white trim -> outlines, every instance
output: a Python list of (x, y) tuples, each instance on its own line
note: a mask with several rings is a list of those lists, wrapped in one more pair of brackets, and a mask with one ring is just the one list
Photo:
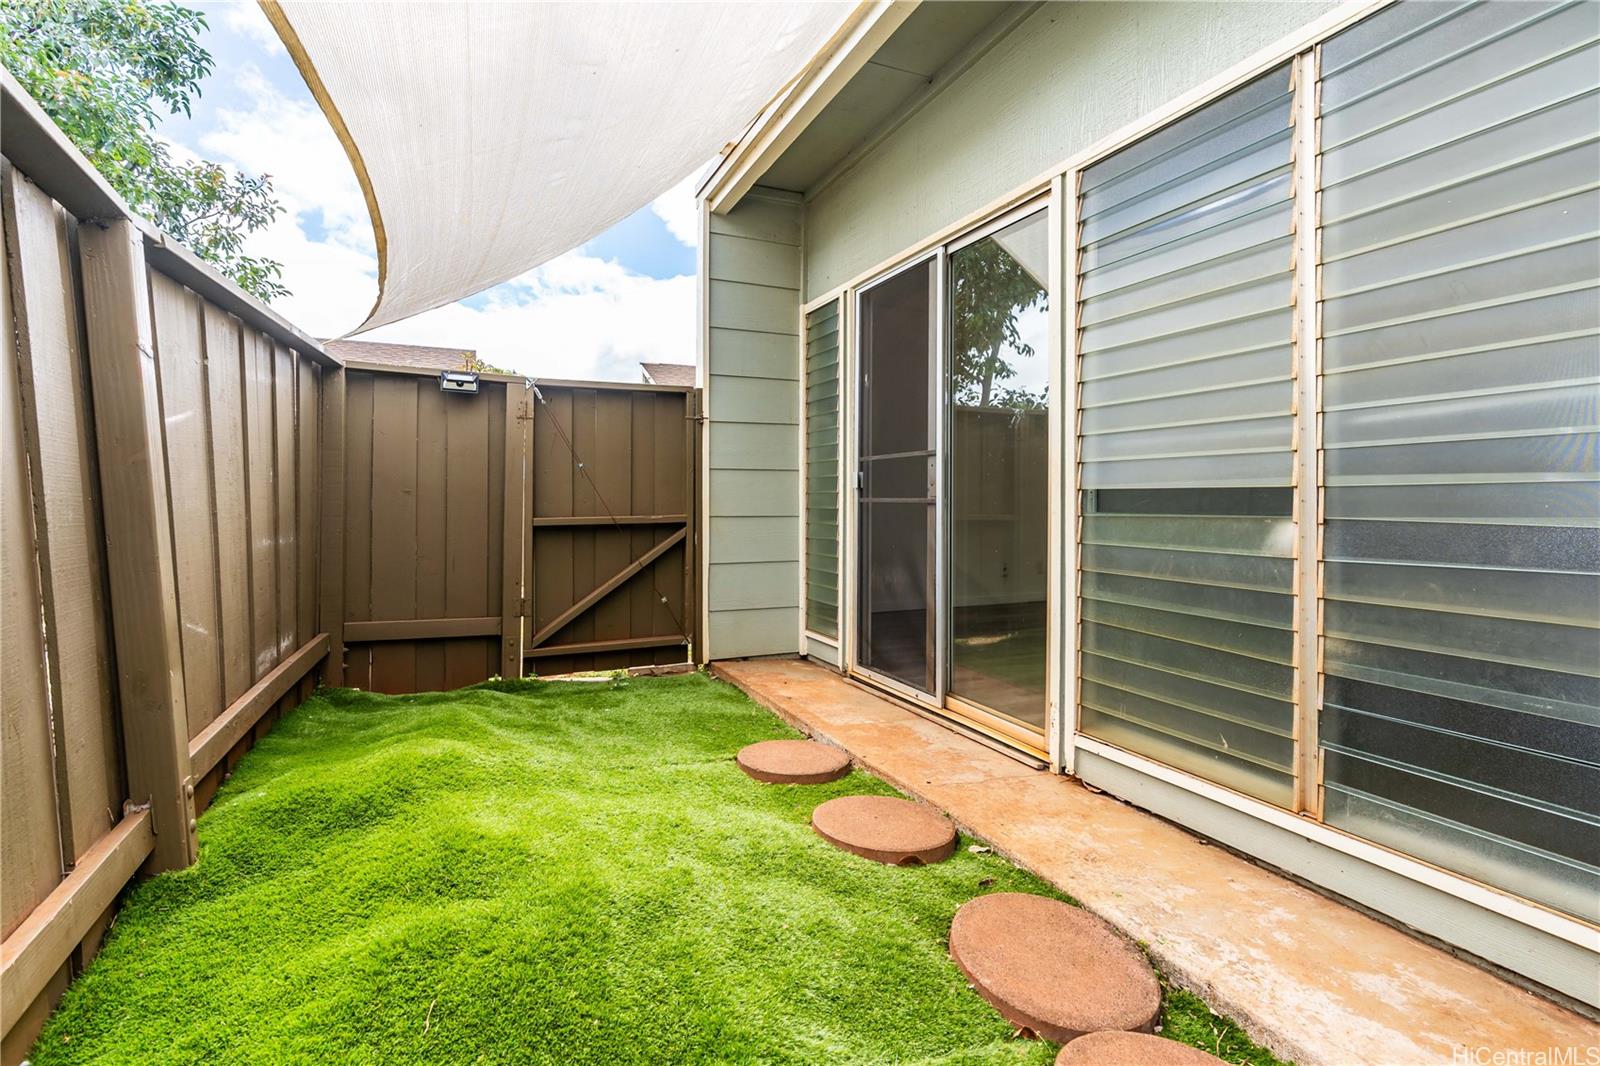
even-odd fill
[(1024, 201), (957, 235), (944, 242), (942, 246), (946, 254), (952, 254), (1000, 231), (1042, 210), (1047, 210), (1054, 186), (1053, 181), (1031, 199)]
[(1058, 318), (1050, 336), (1058, 348), (1052, 359), (1052, 370), (1058, 374), (1057, 387), (1053, 387), (1051, 441), (1054, 457), (1050, 480), (1053, 554), (1050, 561), (1057, 569), (1049, 587), (1056, 598), (1050, 616), (1057, 629), (1051, 644), (1051, 668), (1059, 674), (1059, 682), (1050, 689), (1057, 708), (1050, 739), (1056, 772), (1074, 773), (1078, 715), (1078, 581), (1080, 540), (1077, 425), (1079, 413), (1078, 320), (1077, 292), (1078, 266), (1079, 171), (1057, 177), (1053, 196), (1052, 251), (1052, 305)]
[(1065, 202), (1064, 177), (1053, 178), (1047, 205), (1048, 392), (1047, 429), (1046, 687), (1045, 740), (1051, 772), (1060, 774), (1071, 762), (1069, 739), (1062, 727), (1066, 688), (1064, 664), (1065, 632), (1064, 593), (1067, 549), (1062, 472), (1065, 415), (1063, 393), (1068, 377), (1064, 361), (1067, 348), (1065, 333), (1067, 317), (1063, 307), (1064, 277), (1064, 217), (1073, 207)]
[(798, 548), (800, 653), (805, 654), (809, 639), (840, 649), (842, 643), (808, 629), (808, 552), (807, 475), (808, 471), (809, 429), (807, 421), (809, 318), (812, 313), (832, 303), (836, 304), (839, 352), (836, 364), (839, 392), (838, 420), (835, 462), (837, 475), (835, 499), (837, 538), (835, 542), (837, 567), (835, 578), (839, 601), (836, 605), (835, 627), (842, 634), (845, 591), (842, 571), (844, 554), (843, 540), (844, 472), (844, 348), (846, 292), (840, 287), (826, 296), (802, 305), (799, 312), (798, 392), (799, 468), (799, 541)]
[(724, 214), (731, 210), (866, 64), (917, 7), (921, 0), (869, 0), (860, 4), (844, 21), (807, 70), (761, 114), (701, 185), (698, 195), (709, 203), (713, 213)]
[(934, 699), (942, 708), (947, 705), (949, 694), (949, 566), (948, 545), (950, 533), (947, 507), (949, 443), (953, 410), (947, 393), (950, 365), (949, 303), (947, 297), (949, 247), (945, 245), (937, 249), (930, 295), (933, 323), (930, 358), (929, 419), (934, 430), (933, 451), (934, 482), (933, 505), (934, 545), (930, 564), (933, 568), (934, 601), (930, 606), (934, 631), (933, 661)]
[(848, 675), (853, 670), (857, 647), (855, 636), (856, 614), (856, 521), (859, 504), (855, 473), (858, 468), (856, 370), (856, 306), (859, 293), (842, 286), (838, 291), (841, 302), (841, 372), (840, 406), (841, 500), (840, 523), (841, 546), (840, 569), (840, 669)]
[(1313, 820), (1193, 776), (1169, 766), (1080, 733), (1076, 743), (1079, 748), (1326, 847), (1420, 883), (1590, 951), (1600, 951), (1600, 929), (1556, 911)]
[(801, 308), (802, 315), (807, 315), (832, 301), (845, 299), (848, 294), (845, 286), (839, 286), (831, 290), (824, 295), (803, 304)]
[(699, 631), (702, 645), (698, 657), (701, 662), (712, 662), (711, 632), (710, 573), (712, 565), (711, 509), (711, 451), (710, 380), (711, 376), (710, 313), (710, 212), (705, 200), (698, 200), (699, 240), (696, 250), (697, 270), (697, 336), (696, 385), (700, 392), (700, 418), (698, 439), (700, 444), (700, 499), (698, 528), (700, 569), (698, 613), (700, 617)]
[[(796, 392), (797, 498), (798, 534), (797, 549), (797, 652), (803, 656), (807, 651), (808, 575), (807, 535), (808, 531), (807, 500), (807, 485), (809, 433), (807, 422), (808, 362), (808, 310), (802, 306), (797, 309), (797, 388)], [(801, 275), (803, 284), (804, 268), (804, 233), (802, 220), (801, 239)]]

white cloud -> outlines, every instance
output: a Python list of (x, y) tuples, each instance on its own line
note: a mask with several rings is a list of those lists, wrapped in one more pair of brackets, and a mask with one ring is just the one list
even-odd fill
[(217, 113), (215, 126), (198, 137), (202, 152), (252, 173), (271, 175), (275, 195), (286, 210), (271, 225), (247, 237), (247, 252), (280, 261), (284, 266), (283, 281), (292, 294), (274, 302), (274, 307), (306, 332), (318, 336), (336, 336), (358, 325), (376, 296), (376, 252), (366, 205), (346, 154), (319, 109), (312, 102), (293, 99), (278, 89), (252, 65), (236, 69), (233, 80), (250, 104), (248, 109), (222, 108)]
[(366, 339), (472, 348), (491, 365), (536, 377), (637, 381), (640, 361), (693, 362), (695, 355), (695, 280), (691, 275), (659, 280), (629, 271), (619, 264), (574, 252), (560, 257), (490, 292), (482, 309), (455, 303), (360, 336)]
[[(693, 362), (695, 354), (696, 282), (691, 275), (659, 280), (633, 272), (619, 263), (572, 251), (482, 295), (471, 305), (456, 303), (365, 334), (362, 338), (476, 349), (488, 363), (532, 376), (637, 381), (640, 361)], [(338, 336), (360, 324), (376, 296), (376, 255), (364, 198), (342, 147), (314, 102), (293, 98), (272, 84), (256, 67), (245, 64), (231, 73), (249, 107), (218, 109), (214, 126), (197, 137), (203, 154), (253, 173), (268, 173), (285, 212), (273, 224), (247, 238), (248, 252), (281, 261), (290, 296), (274, 302), (274, 308), (313, 336)], [(699, 229), (691, 175), (651, 204), (676, 238), (693, 247)]]
[(663, 222), (675, 238), (688, 247), (694, 248), (698, 247), (700, 233), (699, 214), (695, 193), (704, 169), (700, 168), (651, 202), (651, 209)]
[(219, 109), (215, 127), (200, 137), (200, 147), (209, 153), (220, 154), (250, 172), (271, 174), (276, 195), (292, 215), (321, 211), (322, 224), (332, 239), (371, 250), (373, 246), (370, 222), (361, 190), (346, 154), (323, 113), (309, 100), (293, 100), (273, 85), (256, 67), (247, 65), (236, 70), (235, 84), (252, 103), (250, 110)]
[(258, 4), (239, 0), (226, 0), (226, 2), (202, 5), (202, 9), (210, 19), (220, 14), (219, 24), (229, 30), (247, 38), (271, 55), (285, 55), (286, 51), (280, 39)]

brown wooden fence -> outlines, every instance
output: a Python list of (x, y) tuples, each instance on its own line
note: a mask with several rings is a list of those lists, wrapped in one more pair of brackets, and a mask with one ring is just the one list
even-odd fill
[(445, 394), (430, 372), (351, 363), (344, 380), (343, 684), (394, 693), (445, 689), (523, 672), (541, 675), (689, 662), (693, 642), (696, 395), (692, 389), (644, 385), (528, 381), (484, 374), (476, 395)]
[(476, 395), (442, 393), (436, 373), (388, 368), (357, 369), (346, 368), (343, 618), (344, 679), (346, 685), (393, 693), (450, 689), (497, 676), (518, 676), (522, 609), (523, 515), (527, 469), (527, 389), (521, 379), (485, 374)]
[[(131, 216), (103, 186), (61, 180), (83, 174), (42, 125), (16, 121), (8, 93), (3, 187), (4, 245), (0, 409), (3, 413), (3, 804), (0, 808), (0, 1021), (5, 1062), (17, 1061), (67, 982), (96, 952), (119, 893), (134, 873), (180, 867), (195, 859), (194, 819), (253, 738), (307, 693), (329, 642), (320, 625), (317, 587), (322, 374), (337, 361)], [(13, 136), (23, 136), (22, 154), (70, 192), (68, 207), (11, 162)]]
[(433, 373), (344, 364), (135, 215), (1, 70), (0, 119), (6, 135), (0, 181), (5, 253), (0, 265), (0, 642), (0, 1066), (19, 1062), (68, 982), (94, 955), (130, 879), (196, 862), (195, 820), (244, 751), (320, 680), (394, 692), (446, 689), (492, 677), (687, 661), (695, 640), (698, 396), (690, 389), (482, 377), (477, 395), (443, 394)]

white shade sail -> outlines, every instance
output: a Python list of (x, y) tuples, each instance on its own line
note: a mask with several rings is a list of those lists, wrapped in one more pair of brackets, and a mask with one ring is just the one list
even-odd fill
[(263, 6), (351, 156), (372, 215), (379, 253), (379, 298), (361, 329), (387, 324), (457, 300), (509, 279), (587, 241), (649, 202), (737, 138), (767, 103), (823, 51), (854, 7), (854, 3), (345, 3), (292, 1)]

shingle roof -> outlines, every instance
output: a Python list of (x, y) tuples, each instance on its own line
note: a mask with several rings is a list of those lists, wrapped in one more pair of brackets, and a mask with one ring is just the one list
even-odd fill
[(690, 364), (641, 362), (646, 381), (653, 384), (675, 386), (694, 386), (696, 366)]
[(404, 367), (438, 370), (461, 370), (467, 368), (469, 359), (475, 356), (475, 350), (383, 342), (350, 340), (329, 340), (323, 342), (324, 349), (341, 360), (373, 363)]

